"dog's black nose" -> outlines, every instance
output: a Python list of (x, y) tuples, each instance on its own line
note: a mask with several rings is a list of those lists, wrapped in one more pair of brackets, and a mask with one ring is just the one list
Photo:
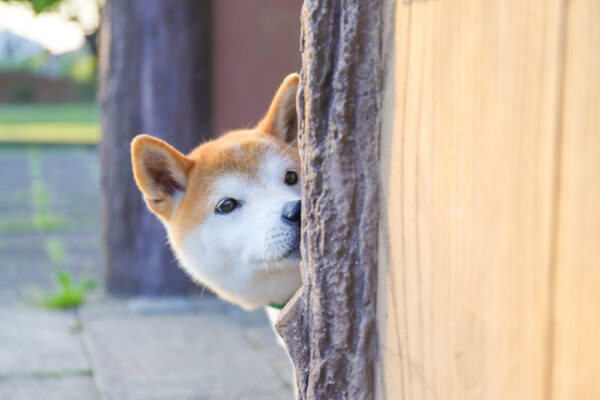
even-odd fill
[(282, 219), (287, 223), (293, 225), (300, 225), (301, 213), (301, 202), (300, 200), (294, 201), (284, 204), (282, 212)]

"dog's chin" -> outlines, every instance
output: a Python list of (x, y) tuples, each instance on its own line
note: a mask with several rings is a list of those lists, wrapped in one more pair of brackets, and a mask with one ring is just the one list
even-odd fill
[(292, 245), (275, 260), (273, 261), (283, 264), (297, 264), (301, 260), (301, 256), (299, 247), (299, 243), (295, 243), (297, 244)]
[(287, 260), (298, 261), (298, 263), (301, 259), (301, 256), (299, 247), (298, 247), (290, 249), (287, 253), (286, 252), (282, 258), (283, 259)]

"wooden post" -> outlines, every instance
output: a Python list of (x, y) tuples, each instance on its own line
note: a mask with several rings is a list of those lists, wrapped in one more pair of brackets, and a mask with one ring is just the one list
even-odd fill
[(156, 218), (147, 210), (132, 177), (129, 149), (131, 138), (140, 133), (148, 133), (164, 139), (182, 151), (192, 150), (204, 137), (209, 137), (210, 95), (210, 2), (194, 0), (147, 1), (143, 0), (108, 0), (105, 6), (100, 41), (100, 87), (99, 100), (101, 105), (103, 134), (101, 145), (103, 212), (106, 273), (106, 284), (109, 292), (117, 294), (171, 294), (189, 291), (194, 285), (178, 267), (174, 256), (167, 245), (165, 231)]
[(507, 1), (458, 0), (395, 2), (393, 57), (386, 70), (386, 88), (381, 147), (382, 205), (380, 241), (378, 303), (379, 356), (377, 398), (384, 399), (596, 399), (600, 397), (600, 56), (600, 2), (593, 0)]

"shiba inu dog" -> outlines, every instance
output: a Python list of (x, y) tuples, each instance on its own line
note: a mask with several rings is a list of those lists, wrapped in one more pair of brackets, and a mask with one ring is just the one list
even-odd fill
[(162, 140), (146, 135), (139, 135), (132, 140), (131, 149), (134, 177), (148, 207), (165, 226), (170, 243), (182, 267), (195, 281), (208, 287), (222, 298), (246, 309), (254, 309), (261, 306), (285, 304), (301, 285), (299, 265), (300, 221), (300, 162), (296, 143), (297, 133), (296, 95), (299, 78), (296, 73), (285, 78), (275, 95), (266, 115), (255, 128), (232, 131), (217, 139), (202, 144), (186, 156)]

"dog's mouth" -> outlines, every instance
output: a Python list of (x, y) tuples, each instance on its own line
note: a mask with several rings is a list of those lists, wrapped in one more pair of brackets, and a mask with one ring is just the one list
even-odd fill
[(265, 264), (271, 268), (278, 266), (288, 265), (292, 262), (295, 263), (301, 261), (301, 255), (299, 245), (297, 245), (290, 248), (284, 252), (272, 257), (256, 259), (255, 261), (261, 265), (265, 265)]
[(282, 259), (287, 259), (300, 260), (301, 258), (301, 256), (299, 246), (295, 246), (297, 247), (292, 248), (282, 256)]

